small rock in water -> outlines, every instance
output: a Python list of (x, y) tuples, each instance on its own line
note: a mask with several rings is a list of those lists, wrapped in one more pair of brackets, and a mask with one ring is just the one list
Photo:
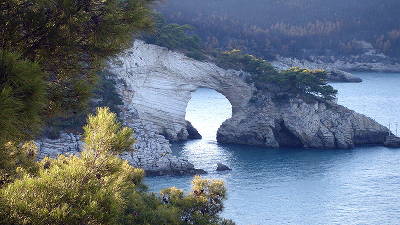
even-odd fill
[(194, 172), (195, 175), (203, 175), (208, 173), (204, 170), (202, 169), (195, 169)]
[(219, 163), (218, 162), (216, 171), (227, 171), (232, 169), (227, 166), (221, 163)]
[(188, 135), (188, 139), (193, 140), (198, 139), (202, 139), (202, 136), (201, 135), (195, 127), (194, 129), (194, 126), (188, 121), (186, 121), (186, 127), (189, 137)]

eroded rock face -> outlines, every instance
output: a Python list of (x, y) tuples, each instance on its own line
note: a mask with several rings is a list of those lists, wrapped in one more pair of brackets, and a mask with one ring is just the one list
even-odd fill
[(122, 114), (121, 118), (125, 125), (134, 128), (137, 141), (135, 145), (136, 151), (125, 153), (121, 156), (133, 165), (146, 169), (151, 175), (175, 174), (195, 174), (204, 173), (204, 171), (196, 169), (187, 160), (173, 156), (169, 141), (178, 141), (202, 137), (185, 119), (186, 108), (191, 97), (191, 93), (201, 87), (211, 88), (221, 93), (231, 102), (234, 114), (243, 112), (252, 95), (253, 88), (242, 80), (243, 74), (237, 71), (226, 71), (211, 63), (201, 62), (191, 59), (179, 53), (173, 52), (161, 47), (146, 44), (141, 41), (136, 41), (133, 47), (112, 60), (109, 65), (108, 71), (116, 81), (118, 91), (123, 99)]
[(273, 91), (261, 93), (256, 91), (254, 87), (244, 81), (246, 74), (236, 71), (222, 69), (211, 63), (197, 61), (175, 52), (153, 45), (146, 44), (141, 41), (136, 41), (133, 48), (122, 54), (110, 63), (109, 70), (118, 80), (119, 90), (124, 99), (124, 111), (128, 112), (133, 111), (137, 112), (137, 119), (150, 130), (173, 141), (188, 139), (188, 132), (185, 119), (185, 111), (190, 98), (190, 93), (201, 87), (211, 88), (223, 94), (232, 104), (233, 111), (232, 118), (226, 121), (219, 130), (217, 137), (220, 143), (235, 143), (273, 147), (337, 148), (349, 148), (363, 144), (383, 144), (388, 132), (387, 128), (369, 118), (334, 103), (327, 103), (322, 101), (306, 102), (300, 98), (294, 97), (285, 101), (276, 100), (276, 95)]
[[(193, 136), (194, 132), (185, 119), (186, 108), (191, 97), (191, 92), (201, 87), (211, 88), (223, 94), (230, 102), (232, 106), (232, 118), (223, 123), (217, 134), (218, 141), (222, 143), (235, 143), (273, 147), (338, 148), (350, 148), (360, 144), (383, 144), (388, 130), (371, 119), (341, 106), (331, 103), (318, 102), (308, 103), (298, 98), (293, 98), (287, 101), (276, 100), (275, 95), (272, 91), (260, 94), (255, 88), (244, 81), (247, 75), (243, 72), (222, 69), (211, 63), (197, 61), (175, 52), (153, 45), (146, 44), (141, 41), (136, 41), (133, 47), (109, 62), (108, 70), (117, 84), (117, 89), (123, 100), (121, 119), (125, 125), (134, 129), (136, 141), (135, 146), (136, 151), (123, 153), (121, 157), (127, 160), (134, 166), (145, 169), (150, 175), (179, 174), (190, 174), (203, 173), (204, 171), (195, 169), (193, 165), (185, 159), (173, 156), (169, 141), (187, 140)], [(64, 133), (59, 140), (44, 139), (39, 141), (40, 153), (41, 158), (47, 155), (54, 157), (60, 154), (78, 154), (83, 145), (78, 136)]]
[(233, 114), (240, 113), (246, 108), (254, 88), (242, 80), (243, 73), (236, 71), (222, 69), (211, 63), (197, 61), (187, 57), (182, 54), (170, 51), (165, 48), (153, 45), (146, 44), (141, 41), (136, 41), (133, 47), (116, 58), (111, 62), (108, 71), (112, 73), (117, 81), (120, 93), (123, 98), (125, 111), (133, 110), (137, 112), (140, 119), (143, 123), (153, 127), (152, 129), (172, 141), (187, 140), (188, 135), (185, 118), (186, 112), (186, 108), (191, 97), (191, 93), (202, 87), (213, 89), (221, 93), (229, 100), (232, 105)]
[(39, 151), (38, 154), (38, 159), (42, 159), (46, 157), (56, 158), (57, 156), (61, 154), (68, 155), (73, 155), (77, 154), (82, 150), (83, 146), (83, 142), (80, 141), (81, 137), (82, 136), (78, 135), (67, 133), (61, 133), (59, 138), (57, 139), (42, 138), (42, 139), (36, 141), (36, 145), (37, 145)]
[(186, 121), (187, 124), (186, 128), (188, 133), (188, 137), (186, 138), (193, 140), (198, 139), (202, 139), (202, 135), (200, 134), (196, 128), (194, 128), (192, 124), (188, 121)]
[(299, 98), (285, 101), (274, 100), (273, 95), (265, 94), (257, 99), (258, 103), (250, 104), (246, 113), (239, 116), (235, 116), (223, 123), (218, 131), (217, 138), (219, 142), (226, 143), (236, 143), (276, 148), (280, 147), (323, 148), (329, 149), (338, 148), (352, 148), (357, 145), (372, 144), (382, 145), (388, 133), (388, 129), (374, 121), (374, 120), (337, 104), (319, 101), (308, 103)]
[(217, 166), (216, 171), (228, 171), (232, 170), (232, 169), (225, 165), (221, 163), (217, 163)]

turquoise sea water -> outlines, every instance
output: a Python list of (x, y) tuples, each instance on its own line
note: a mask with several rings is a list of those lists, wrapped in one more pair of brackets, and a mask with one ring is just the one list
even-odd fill
[[(231, 105), (220, 93), (206, 89), (200, 89), (193, 94), (187, 110), (187, 117), (204, 137), (202, 140), (190, 141), (173, 145), (174, 154), (188, 158), (198, 168), (204, 169), (210, 173), (203, 177), (223, 179), (228, 189), (228, 199), (222, 216), (232, 219), (239, 225), (290, 224), (302, 224), (306, 225), (327, 224), (400, 224), (400, 149), (390, 149), (383, 147), (361, 147), (350, 150), (269, 149), (237, 145), (222, 145), (217, 143), (215, 139), (216, 132), (221, 123), (231, 116)], [(357, 75), (363, 78), (365, 82), (358, 84), (333, 84), (339, 91), (339, 103), (375, 119), (382, 124), (392, 123), (392, 129), (395, 133), (395, 122), (400, 123), (400, 74), (376, 73), (361, 73)], [(146, 183), (156, 192), (165, 187), (175, 186), (189, 191), (192, 177), (168, 177), (146, 178)], [(217, 162), (222, 162), (233, 169), (229, 172), (215, 172)]]

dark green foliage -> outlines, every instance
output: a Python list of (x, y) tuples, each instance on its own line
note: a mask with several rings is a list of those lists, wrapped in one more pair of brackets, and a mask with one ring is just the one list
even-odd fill
[(89, 113), (95, 113), (97, 107), (108, 107), (111, 111), (116, 113), (119, 117), (120, 111), (120, 107), (123, 103), (121, 98), (116, 89), (116, 82), (108, 76), (107, 70), (99, 73), (98, 79), (91, 95), (92, 99), (86, 109), (79, 111), (72, 115), (68, 117), (53, 117), (47, 120), (47, 123), (43, 135), (47, 137), (55, 139), (59, 137), (60, 132), (81, 133), (83, 132), (82, 127), (86, 124), (86, 119)]
[(255, 84), (266, 81), (271, 81), (277, 84), (285, 90), (285, 89), (296, 94), (314, 96), (320, 97), (326, 100), (332, 100), (336, 97), (337, 91), (332, 86), (328, 85), (325, 78), (326, 74), (324, 71), (314, 71), (305, 69), (297, 68), (292, 68), (282, 72), (278, 75), (270, 77), (258, 76), (255, 81), (257, 83)]
[(204, 60), (206, 57), (201, 41), (198, 36), (189, 33), (193, 28), (188, 25), (170, 24), (166, 23), (162, 17), (156, 14), (156, 22), (154, 32), (143, 35), (144, 40), (148, 43), (166, 47), (171, 50), (178, 51), (182, 52), (189, 57), (199, 60)]
[(218, 65), (224, 68), (233, 68), (237, 70), (246, 71), (252, 75), (246, 81), (253, 83), (258, 90), (269, 89), (274, 89), (275, 92), (277, 86), (280, 92), (295, 96), (298, 95), (305, 97), (311, 96), (323, 98), (325, 100), (333, 100), (338, 92), (331, 86), (327, 84), (326, 77), (326, 72), (317, 70), (317, 71), (295, 68), (280, 72), (275, 69), (271, 64), (264, 60), (248, 54), (243, 54), (238, 50), (233, 50), (228, 52), (223, 53), (215, 59), (217, 64)]
[(93, 98), (97, 100), (98, 101), (92, 102), (90, 104), (90, 108), (93, 109), (100, 107), (106, 107), (110, 108), (110, 110), (118, 115), (121, 113), (120, 106), (124, 104), (121, 97), (118, 93), (116, 87), (116, 81), (111, 78), (113, 77), (108, 77), (111, 75), (105, 71), (104, 71), (100, 73), (99, 77), (100, 77), (95, 89), (94, 90)]
[(218, 55), (215, 60), (217, 65), (223, 68), (228, 69), (232, 69), (245, 71), (254, 74), (274, 74), (278, 73), (271, 64), (264, 60), (248, 54), (244, 54), (239, 50), (232, 50), (230, 51), (224, 52)]
[(0, 50), (0, 131), (0, 148), (4, 147), (4, 144), (9, 141), (16, 142), (22, 142), (30, 139), (37, 133), (41, 124), (41, 118), (40, 114), (44, 107), (46, 102), (44, 76), (38, 64), (21, 59), (19, 55), (13, 54)]
[(91, 90), (96, 80), (96, 74), (102, 67), (106, 58), (119, 52), (131, 44), (133, 32), (147, 28), (151, 25), (151, 13), (148, 7), (150, 0), (128, 0), (124, 1), (116, 0), (101, 1), (97, 0), (44, 0), (40, 1), (22, 0), (6, 0), (0, 2), (0, 49), (16, 52), (20, 52), (22, 57), (39, 63), (43, 70), (48, 73), (47, 84), (49, 103), (46, 113), (51, 116), (55, 113), (67, 115), (85, 107), (90, 95)]

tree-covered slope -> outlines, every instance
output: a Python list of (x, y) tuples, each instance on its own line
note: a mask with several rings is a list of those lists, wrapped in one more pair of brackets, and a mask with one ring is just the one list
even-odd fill
[(195, 27), (195, 31), (209, 47), (226, 49), (237, 48), (268, 58), (278, 55), (294, 56), (323, 55), (344, 55), (359, 54), (363, 52), (364, 47), (359, 40), (370, 42), (376, 49), (390, 56), (400, 57), (400, 17), (398, 13), (400, 9), (400, 0), (338, 0), (334, 1), (316, 0), (207, 0), (200, 1), (190, 0), (170, 0), (161, 2), (158, 6), (158, 10), (165, 16), (168, 22), (191, 25)]

